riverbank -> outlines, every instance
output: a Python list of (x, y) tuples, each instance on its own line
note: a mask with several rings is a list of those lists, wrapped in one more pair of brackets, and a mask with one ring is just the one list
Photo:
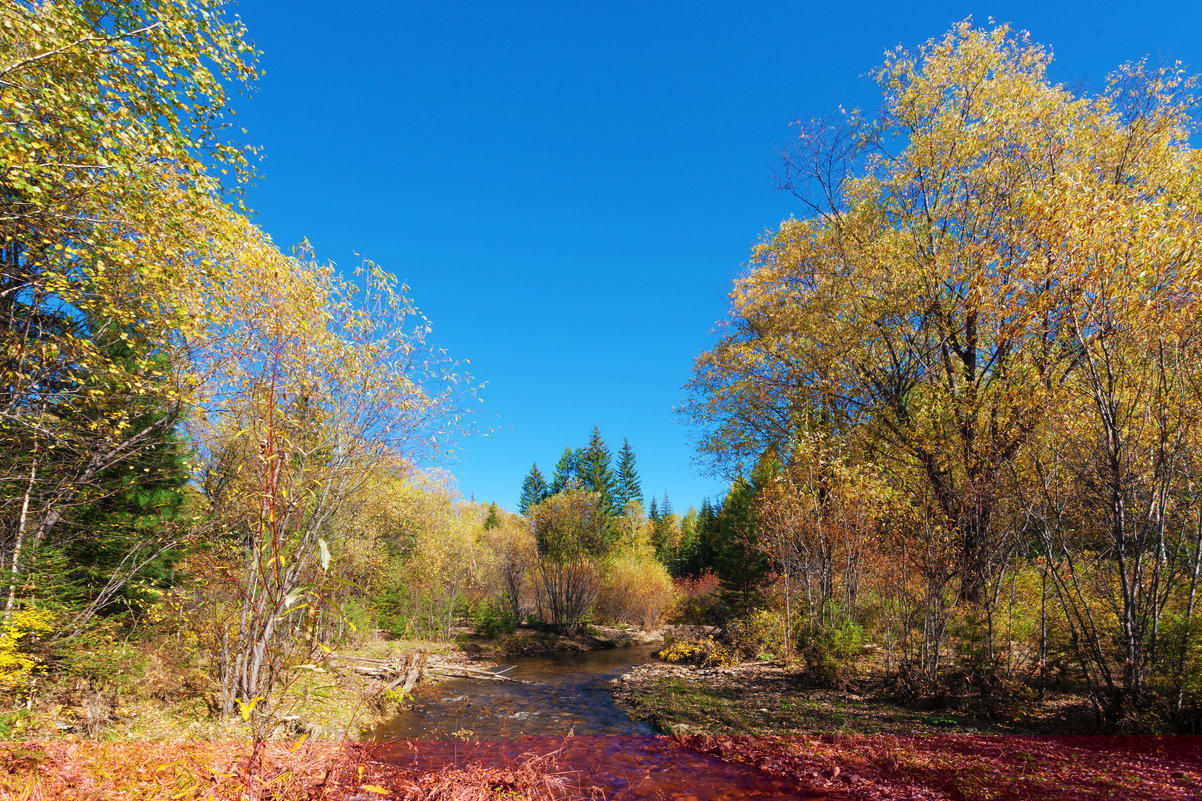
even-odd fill
[[(222, 719), (216, 707), (216, 689), (211, 677), (196, 668), (183, 666), (159, 649), (130, 647), (125, 655), (125, 670), (95, 681), (67, 674), (51, 674), (32, 684), (20, 707), (0, 714), (0, 739), (27, 740), (78, 739), (118, 742), (173, 740), (210, 741), (240, 741), (250, 737), (250, 727), (238, 716)], [(418, 650), (427, 653), (444, 666), (488, 667), (490, 662), (462, 652), (455, 643), (424, 640), (400, 640), (372, 637), (340, 647), (338, 654), (350, 660), (334, 658), (285, 673), (276, 684), (272, 738), (284, 740), (308, 739), (346, 742), (393, 716), (404, 699), (370, 676), (361, 675), (346, 664), (356, 658), (386, 661)], [(434, 684), (447, 678), (427, 670), (421, 681)]]
[[(90, 675), (61, 670), (48, 672), (32, 683), (20, 706), (0, 713), (0, 739), (81, 739), (120, 742), (174, 739), (236, 741), (247, 737), (250, 729), (238, 716), (222, 719), (215, 706), (216, 690), (211, 674), (182, 659), (180, 649), (156, 643), (126, 644), (113, 658), (123, 669)], [(390, 686), (393, 676), (383, 682), (357, 672), (352, 666), (372, 661), (389, 662), (414, 651), (424, 651), (444, 667), (458, 665), (475, 670), (491, 668), (497, 661), (515, 656), (584, 653), (636, 647), (662, 641), (664, 631), (646, 632), (623, 627), (593, 626), (582, 634), (566, 636), (535, 629), (520, 629), (514, 635), (489, 639), (466, 626), (453, 631), (454, 639), (442, 641), (389, 638), (378, 633), (338, 646), (336, 656), (285, 674), (277, 684), (275, 714), (278, 724), (272, 736), (280, 739), (353, 740), (390, 719), (411, 699)], [(451, 679), (444, 671), (424, 670), (417, 690)]]
[(1019, 737), (975, 734), (933, 735), (714, 736), (694, 735), (673, 738), (678, 744), (725, 761), (752, 766), (769, 775), (791, 778), (809, 797), (866, 801), (1027, 801), (1038, 798), (1065, 801), (1196, 801), (1202, 781), (1202, 745), (1193, 738), (1048, 736)]
[(666, 626), (650, 631), (624, 626), (589, 625), (581, 632), (569, 635), (542, 628), (522, 626), (511, 633), (489, 638), (472, 627), (461, 627), (452, 630), (452, 635), (458, 648), (470, 656), (493, 659), (516, 656), (531, 656), (561, 653), (585, 652), (660, 643), (671, 637), (680, 636), (678, 629), (691, 627)]
[(802, 670), (774, 663), (751, 662), (725, 667), (706, 667), (655, 661), (635, 667), (612, 682), (612, 693), (632, 718), (649, 722), (655, 729), (666, 734), (714, 734), (739, 735), (792, 734), (1011, 734), (1083, 734), (1092, 731), (1093, 717), (1087, 702), (1082, 697), (1051, 694), (1042, 702), (1032, 702), (1011, 722), (986, 719), (967, 706), (935, 709), (906, 706), (887, 697), (878, 683), (866, 679), (850, 690), (840, 691), (814, 686)]

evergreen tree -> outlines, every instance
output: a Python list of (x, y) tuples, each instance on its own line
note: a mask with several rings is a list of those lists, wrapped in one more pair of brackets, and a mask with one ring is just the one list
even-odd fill
[(57, 548), (64, 559), (64, 584), (55, 588), (56, 599), (83, 605), (94, 601), (98, 590), (106, 586), (114, 574), (121, 574), (130, 564), (142, 562), (141, 569), (95, 610), (102, 615), (129, 609), (154, 601), (156, 590), (169, 587), (175, 578), (175, 565), (183, 553), (183, 535), (189, 523), (187, 448), (170, 429), (161, 442), (149, 447), (126, 465), (116, 466), (99, 474), (96, 483), (98, 499), (68, 515), (49, 548)]
[(653, 522), (651, 540), (656, 552), (656, 556), (662, 563), (667, 564), (675, 558), (680, 545), (679, 529), (668, 497), (665, 490), (663, 505), (659, 510), (659, 515)]
[(754, 547), (757, 531), (753, 503), (756, 489), (746, 480), (740, 477), (734, 483), (715, 519), (714, 531), (716, 535), (714, 559), (714, 568), (721, 581), (721, 594), (725, 602), (738, 614), (749, 611), (762, 600), (762, 584), (770, 568), (768, 558)]
[(640, 479), (637, 472), (634, 455), (628, 439), (624, 439), (624, 443), (619, 455), (617, 463), (617, 483), (615, 493), (615, 503), (620, 508), (624, 508), (627, 503), (634, 500), (643, 500)]
[(653, 496), (650, 502), (650, 505), (648, 513), (648, 519), (653, 522), (657, 522), (660, 516), (658, 510), (657, 499)]
[(772, 568), (771, 560), (758, 548), (758, 526), (754, 506), (755, 496), (758, 490), (769, 483), (780, 470), (780, 462), (771, 448), (761, 456), (752, 474), (751, 481), (740, 478), (735, 481), (715, 521), (717, 539), (715, 543), (714, 568), (722, 582), (722, 594), (729, 606), (739, 614), (747, 612), (762, 603), (762, 591)]
[(719, 539), (717, 524), (717, 512), (708, 497), (703, 499), (702, 504), (695, 521), (692, 540), (680, 555), (680, 571), (683, 575), (698, 576), (708, 569), (716, 571), (717, 547)]
[[(483, 525), (485, 531), (500, 527), (499, 511), (494, 501), (488, 505), (488, 513)], [(523, 494), (525, 490), (525, 486), (523, 486)]]
[(577, 451), (567, 446), (554, 470), (549, 492), (553, 495), (565, 491), (578, 481), (577, 468)]
[(576, 471), (582, 489), (600, 495), (600, 508), (608, 517), (616, 517), (621, 514), (621, 509), (616, 502), (617, 480), (611, 466), (612, 454), (603, 440), (598, 426), (594, 426), (588, 445), (583, 451), (576, 465)]
[(547, 498), (551, 493), (546, 481), (538, 467), (536, 462), (523, 482), (521, 496), (519, 502), (519, 511), (524, 516), (528, 516), (531, 509)]
[(690, 506), (680, 521), (680, 544), (675, 554), (668, 564), (672, 576), (679, 576), (687, 572), (686, 568), (689, 560), (697, 549), (700, 526), (699, 521), (700, 517), (697, 508)]

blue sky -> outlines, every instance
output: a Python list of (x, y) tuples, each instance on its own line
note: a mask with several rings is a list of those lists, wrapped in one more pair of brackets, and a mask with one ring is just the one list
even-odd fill
[(508, 3), (243, 0), (239, 11), (261, 51), (265, 74), (252, 96), (237, 100), (238, 119), (264, 154), (249, 200), (259, 223), (285, 248), (308, 236), (319, 256), (351, 268), (361, 253), (399, 275), (434, 326), (434, 337), (484, 382), (478, 422), (496, 433), (464, 439), (444, 466), (456, 476), (461, 494), (515, 509), (520, 483), (534, 461), (548, 474), (565, 445), (582, 446), (596, 423), (615, 452), (628, 436), (648, 495), (668, 492), (677, 511), (723, 493), (725, 483), (694, 463), (693, 433), (677, 414), (693, 358), (713, 342), (712, 328), (726, 314), (726, 293), (758, 237), (801, 208), (790, 196), (773, 188), (774, 155), (790, 134), (789, 123), (838, 105), (874, 108), (879, 94), (866, 76), (892, 45), (915, 46), (963, 19), (1009, 21), (1055, 51), (1054, 80), (1096, 87), (1117, 64), (1144, 56), (1183, 60), (1202, 73), (1202, 3), (1013, 2), (909, 3)]

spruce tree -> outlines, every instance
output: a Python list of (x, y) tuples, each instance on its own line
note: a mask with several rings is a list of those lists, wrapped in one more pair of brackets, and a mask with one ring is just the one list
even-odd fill
[(708, 569), (716, 570), (719, 536), (717, 524), (717, 512), (707, 496), (703, 501), (694, 524), (693, 534), (687, 549), (680, 556), (680, 569), (682, 574), (697, 577)]
[(551, 494), (546, 481), (535, 462), (528, 476), (523, 480), (521, 497), (519, 501), (519, 511), (523, 516), (527, 516), (532, 508), (542, 502)]
[(648, 519), (653, 522), (658, 522), (660, 517), (657, 503), (657, 499), (653, 496), (651, 499), (648, 514)]
[(665, 490), (663, 504), (659, 509), (659, 515), (653, 520), (652, 541), (658, 559), (666, 565), (675, 556), (675, 552), (679, 545), (679, 541), (677, 525), (668, 496)]
[(483, 526), (484, 530), (490, 530), (500, 526), (499, 511), (494, 501), (488, 505), (488, 513), (484, 521)]
[(620, 509), (624, 508), (628, 502), (635, 500), (643, 500), (640, 480), (635, 464), (635, 456), (627, 438), (624, 443), (618, 457), (617, 466), (617, 483), (615, 493), (616, 504)]
[(771, 562), (759, 547), (759, 527), (755, 512), (754, 503), (756, 493), (773, 480), (780, 470), (780, 463), (774, 450), (770, 448), (761, 455), (749, 481), (740, 477), (733, 484), (716, 518), (717, 539), (714, 557), (714, 568), (722, 583), (722, 597), (737, 614), (745, 613), (763, 602), (762, 594), (772, 567)]
[(565, 450), (554, 470), (549, 494), (555, 495), (568, 489), (578, 480), (577, 469), (577, 452), (569, 446)]
[(616, 517), (621, 513), (616, 501), (617, 480), (611, 466), (611, 452), (603, 440), (598, 426), (594, 426), (588, 445), (583, 451), (576, 467), (581, 488), (589, 492), (597, 493), (600, 497), (600, 507), (607, 516)]

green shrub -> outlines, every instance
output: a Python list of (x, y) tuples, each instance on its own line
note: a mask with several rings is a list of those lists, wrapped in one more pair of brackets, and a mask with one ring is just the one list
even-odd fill
[(841, 687), (847, 683), (854, 661), (863, 651), (864, 635), (863, 628), (853, 622), (836, 628), (826, 627), (803, 627), (795, 633), (797, 650), (803, 661), (807, 675), (817, 685), (827, 687)]
[(72, 637), (56, 642), (55, 660), (59, 669), (66, 678), (82, 680), (94, 688), (109, 686), (121, 689), (140, 689), (145, 677), (148, 659), (145, 654), (132, 646), (123, 635), (117, 621), (104, 621)]
[(346, 625), (347, 631), (346, 640), (361, 642), (369, 638), (377, 625), (377, 618), (376, 611), (366, 600), (352, 597), (342, 603), (340, 609), (343, 621)]
[(490, 601), (484, 601), (477, 605), (472, 615), (473, 624), (477, 632), (486, 638), (495, 639), (506, 634), (512, 634), (516, 628), (516, 623), (507, 612), (498, 610)]

